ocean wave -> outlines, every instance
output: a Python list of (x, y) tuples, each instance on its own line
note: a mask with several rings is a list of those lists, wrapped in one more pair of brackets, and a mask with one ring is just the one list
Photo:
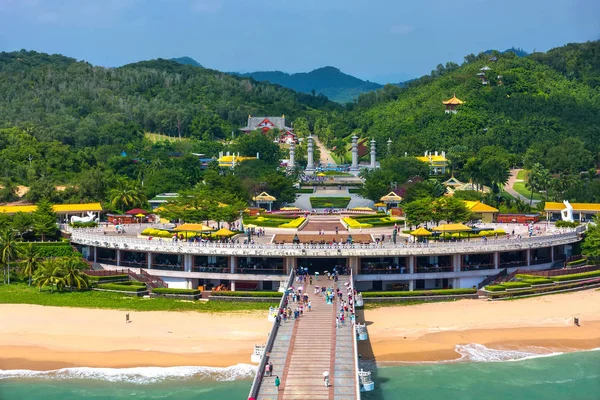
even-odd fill
[(504, 362), (519, 361), (536, 358), (544, 357), (548, 357), (565, 354), (561, 352), (556, 352), (549, 349), (538, 347), (529, 347), (525, 349), (516, 350), (502, 349), (492, 349), (480, 344), (468, 344), (466, 345), (456, 345), (455, 348), (456, 352), (460, 354), (461, 358), (456, 362)]
[(236, 364), (238, 365), (223, 368), (195, 366), (161, 367), (110, 368), (92, 368), (88, 367), (68, 368), (46, 371), (20, 370), (0, 370), (0, 380), (5, 379), (30, 378), (41, 379), (76, 379), (99, 380), (114, 382), (125, 382), (137, 384), (144, 384), (162, 382), (167, 380), (196, 379), (202, 379), (220, 381), (232, 381), (253, 378), (256, 372), (256, 367), (248, 364)]

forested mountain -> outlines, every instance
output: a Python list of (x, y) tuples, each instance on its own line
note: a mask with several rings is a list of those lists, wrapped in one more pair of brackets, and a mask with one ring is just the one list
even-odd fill
[(185, 57), (172, 58), (169, 60), (185, 65), (189, 65), (197, 67), (202, 67), (202, 65), (192, 58), (191, 57), (183, 56)]
[(258, 81), (266, 81), (286, 87), (299, 92), (322, 94), (334, 101), (342, 103), (348, 102), (354, 99), (361, 93), (378, 89), (383, 86), (374, 82), (365, 81), (342, 72), (336, 68), (330, 66), (321, 68), (306, 73), (299, 73), (289, 74), (278, 71), (261, 71), (242, 74), (239, 76), (250, 77)]
[[(451, 150), (455, 145), (474, 151), (489, 145), (497, 145), (516, 155), (530, 154), (542, 158), (555, 148), (565, 150), (561, 153), (573, 152), (570, 157), (579, 161), (583, 170), (591, 167), (600, 150), (600, 88), (598, 84), (600, 41), (572, 45), (527, 57), (518, 57), (512, 53), (496, 54), (498, 61), (490, 61), (491, 55), (484, 54), (467, 56), (462, 66), (452, 63), (440, 65), (429, 75), (413, 81), (404, 88), (388, 85), (381, 90), (361, 95), (352, 110), (354, 129), (377, 139), (381, 149), (388, 138), (392, 138), (394, 154), (420, 154), (426, 150)], [(442, 102), (455, 95), (465, 102), (455, 114), (446, 114)], [(490, 83), (484, 86), (477, 75), (486, 65), (491, 69), (484, 73)], [(561, 167), (557, 164), (551, 168), (557, 172)]]

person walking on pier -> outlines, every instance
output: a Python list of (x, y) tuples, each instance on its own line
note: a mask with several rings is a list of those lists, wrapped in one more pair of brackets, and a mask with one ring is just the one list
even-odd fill
[(280, 381), (279, 377), (277, 376), (276, 375), (274, 382), (275, 385), (277, 389), (277, 391), (279, 391)]

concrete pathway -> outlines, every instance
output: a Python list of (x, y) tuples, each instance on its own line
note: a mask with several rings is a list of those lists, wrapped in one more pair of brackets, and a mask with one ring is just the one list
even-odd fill
[[(517, 175), (522, 169), (512, 169), (510, 175), (509, 179), (507, 183), (504, 187), (504, 190), (510, 194), (515, 198), (523, 200), (525, 202), (529, 203), (530, 199), (527, 197), (523, 196), (513, 189), (514, 184), (517, 182), (524, 182), (520, 179), (517, 179)], [(540, 200), (532, 200), (532, 206), (535, 206)]]
[[(356, 398), (355, 387), (354, 354), (352, 350), (353, 329), (349, 320), (340, 328), (335, 328), (335, 316), (339, 309), (338, 301), (331, 305), (327, 305), (324, 298), (313, 294), (313, 287), (306, 287), (313, 307), (311, 312), (306, 311), (298, 320), (283, 322), (270, 357), (274, 365), (274, 374), (279, 376), (281, 384), (278, 392), (273, 384), (274, 377), (263, 379), (257, 400), (348, 400)], [(334, 285), (333, 281), (328, 281), (322, 276), (319, 281), (312, 281), (317, 285)], [(323, 377), (325, 371), (330, 372), (330, 387), (325, 387)], [(348, 277), (342, 277), (338, 283), (339, 287), (343, 289)]]
[(320, 152), (320, 162), (322, 167), (329, 166), (327, 165), (334, 167), (338, 165), (332, 157), (329, 151), (322, 142), (321, 143), (317, 136), (313, 136), (315, 144), (319, 148)]

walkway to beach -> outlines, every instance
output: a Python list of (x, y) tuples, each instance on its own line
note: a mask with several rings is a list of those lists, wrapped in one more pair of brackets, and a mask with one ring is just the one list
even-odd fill
[[(314, 295), (314, 287), (306, 287), (312, 306), (312, 311), (305, 311), (303, 316), (296, 321), (290, 320), (281, 323), (270, 358), (274, 366), (274, 377), (265, 377), (262, 382), (257, 400), (348, 400), (357, 398), (355, 391), (356, 373), (354, 369), (353, 328), (349, 319), (341, 327), (336, 329), (335, 322), (336, 312), (339, 312), (339, 302), (335, 301), (333, 305), (327, 305), (324, 298)], [(325, 387), (322, 376), (325, 371), (330, 372), (330, 387)], [(322, 277), (319, 281), (313, 281), (314, 285), (331, 285), (335, 283)], [(344, 283), (348, 281), (350, 277), (342, 276), (337, 284), (346, 294)], [(275, 375), (279, 376), (281, 384), (278, 392), (274, 384)]]

